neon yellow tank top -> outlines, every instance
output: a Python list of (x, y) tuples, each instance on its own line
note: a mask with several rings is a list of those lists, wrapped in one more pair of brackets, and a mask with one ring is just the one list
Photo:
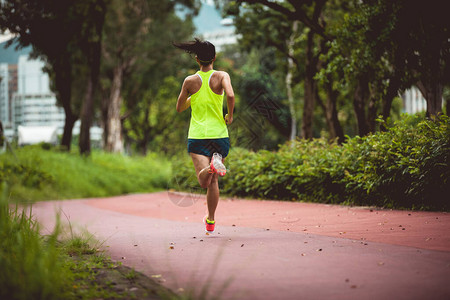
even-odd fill
[(206, 72), (199, 71), (195, 74), (201, 78), (202, 82), (201, 88), (195, 94), (191, 95), (191, 117), (188, 138), (197, 139), (212, 139), (229, 137), (227, 127), (223, 115), (223, 101), (224, 95), (218, 95), (212, 91), (209, 85), (209, 81), (214, 70)]

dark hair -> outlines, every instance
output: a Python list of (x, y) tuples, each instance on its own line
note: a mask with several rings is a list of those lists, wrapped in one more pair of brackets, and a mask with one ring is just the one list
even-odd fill
[(183, 50), (190, 54), (196, 54), (197, 57), (202, 65), (206, 66), (212, 63), (216, 55), (215, 48), (213, 44), (208, 41), (202, 41), (197, 38), (193, 41), (182, 43), (177, 43), (173, 42), (174, 46)]

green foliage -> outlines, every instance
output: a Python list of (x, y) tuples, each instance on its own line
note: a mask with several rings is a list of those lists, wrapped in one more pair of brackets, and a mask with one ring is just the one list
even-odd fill
[(6, 196), (6, 185), (3, 183), (3, 192), (0, 198), (0, 299), (60, 299), (65, 298), (66, 288), (71, 276), (64, 268), (63, 261), (59, 259), (62, 255), (60, 249), (56, 246), (58, 233), (57, 229), (50, 235), (44, 238), (40, 236), (38, 224), (31, 219), (31, 212), (28, 214), (26, 210), (11, 209)]
[(345, 176), (341, 181), (345, 185), (348, 202), (358, 203), (390, 207), (406, 207), (437, 210), (450, 210), (450, 205), (443, 195), (448, 195), (450, 188), (450, 143), (450, 131), (449, 120), (447, 116), (443, 116), (440, 120), (418, 122), (419, 117), (408, 117), (402, 122), (398, 122), (385, 133), (379, 133), (363, 138), (353, 138), (343, 148), (347, 150)]
[[(253, 152), (244, 149), (234, 148), (227, 159), (228, 173), (220, 182), (223, 193), (230, 195), (271, 199), (308, 201), (326, 203), (339, 203), (385, 207), (436, 210), (450, 210), (450, 204), (444, 196), (450, 193), (450, 125), (448, 116), (442, 116), (440, 120), (422, 120), (423, 116), (405, 116), (401, 120), (387, 126), (387, 132), (380, 132), (369, 136), (350, 138), (341, 146), (322, 139), (315, 139), (310, 141), (300, 140), (284, 145), (276, 152), (264, 151)], [(185, 160), (181, 160), (174, 164), (174, 177), (179, 188), (197, 191), (192, 188), (198, 186), (192, 165), (187, 156)]]
[[(119, 299), (124, 298), (129, 299), (140, 298), (127, 291), (121, 291), (106, 282), (109, 278), (119, 282), (134, 280), (139, 274), (132, 269), (126, 274), (121, 275), (116, 269), (119, 265), (97, 251), (98, 243), (90, 236), (72, 235), (67, 239), (62, 238), (62, 228), (58, 221), (53, 233), (48, 236), (41, 236), (39, 224), (31, 218), (31, 209), (25, 209), (11, 208), (6, 195), (6, 184), (3, 184), (3, 192), (0, 197), (0, 299)], [(105, 272), (111, 277), (105, 278)]]
[(11, 154), (0, 154), (0, 182), (7, 182), (10, 186), (10, 196), (12, 200), (29, 201), (91, 197), (99, 197), (140, 192), (149, 192), (159, 188), (165, 188), (170, 174), (170, 164), (168, 160), (153, 154), (143, 157), (132, 157), (97, 152), (93, 152), (92, 157), (82, 157), (73, 153), (65, 153), (54, 151), (46, 151), (39, 148), (30, 146), (16, 150), (17, 159)]

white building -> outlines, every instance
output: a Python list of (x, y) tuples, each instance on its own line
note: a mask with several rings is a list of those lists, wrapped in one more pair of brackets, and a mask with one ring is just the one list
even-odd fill
[(9, 89), (8, 85), (9, 79), (8, 68), (8, 64), (3, 63), (1, 64), (0, 65), (0, 119), (2, 123), (5, 127), (9, 125), (11, 122), (9, 114), (10, 109), (9, 106)]
[(32, 60), (25, 56), (20, 56), (18, 63), (18, 91), (13, 97), (13, 122), (16, 129), (19, 125), (24, 126), (56, 126), (62, 129), (64, 125), (65, 116), (63, 108), (57, 106), (56, 97), (51, 91), (49, 85), (49, 79), (48, 75), (42, 71), (44, 64), (41, 60)]
[[(57, 134), (62, 136), (65, 122), (65, 116), (64, 109), (57, 105), (56, 97), (50, 89), (49, 75), (43, 72), (44, 62), (40, 60), (35, 60), (29, 59), (27, 55), (20, 55), (18, 62), (17, 79), (18, 83), (17, 92), (13, 95), (12, 102), (13, 103), (12, 122), (14, 124), (15, 136), (19, 137), (18, 127), (21, 126), (23, 132), (34, 132), (41, 127), (42, 136), (52, 128), (57, 128)], [(92, 126), (90, 132), (92, 141), (101, 143), (103, 130), (97, 126)], [(80, 131), (80, 121), (77, 121), (73, 129), (73, 134), (78, 135)], [(32, 141), (26, 141), (22, 144), (27, 144), (32, 143)], [(22, 134), (22, 140), (26, 135)]]
[(404, 112), (410, 114), (414, 114), (418, 112), (426, 111), (427, 107), (427, 104), (425, 99), (418, 88), (413, 86), (413, 87), (405, 91), (402, 97), (403, 101), (403, 106)]
[(221, 52), (224, 48), (224, 46), (237, 44), (238, 37), (235, 33), (235, 29), (231, 19), (224, 19), (221, 23), (222, 27), (211, 31), (207, 31), (203, 33), (203, 38), (208, 41), (212, 43), (216, 48), (216, 52)]
[(229, 18), (223, 19), (219, 10), (215, 6), (214, 2), (210, 1), (204, 1), (197, 16), (193, 19), (196, 30), (196, 35), (200, 35), (203, 39), (208, 41), (215, 45), (216, 49), (216, 52), (220, 52), (224, 50), (224, 46), (229, 45), (233, 45), (237, 43), (237, 37), (235, 33), (235, 28), (232, 19)]

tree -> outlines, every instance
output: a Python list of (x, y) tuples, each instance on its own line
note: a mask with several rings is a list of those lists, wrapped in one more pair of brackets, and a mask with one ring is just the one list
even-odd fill
[[(180, 55), (179, 50), (172, 46), (172, 41), (182, 41), (191, 39), (194, 31), (192, 20), (189, 16), (184, 20), (180, 19), (174, 12), (169, 10), (162, 18), (154, 18), (147, 27), (146, 38), (143, 39), (139, 50), (142, 55), (141, 59), (135, 64), (132, 72), (127, 72), (122, 89), (122, 94), (124, 102), (124, 111), (121, 118), (124, 129), (124, 139), (135, 144), (139, 152), (145, 155), (148, 150), (149, 143), (161, 132), (173, 122), (173, 118), (166, 114), (165, 110), (159, 110), (157, 102), (162, 101), (164, 106), (175, 112), (169, 101), (176, 98), (162, 99), (162, 95), (169, 95), (165, 93), (160, 93), (160, 89), (168, 84), (167, 78), (174, 77), (178, 78), (180, 83), (189, 70), (189, 62), (195, 68), (194, 61), (187, 55)], [(164, 111), (160, 115), (157, 111)], [(174, 90), (179, 92), (178, 87)]]
[(0, 122), (0, 147), (3, 147), (5, 138), (4, 135), (3, 125), (1, 119)]
[[(290, 68), (286, 68), (288, 81), (295, 85), (302, 77), (304, 88), (304, 97), (301, 136), (305, 138), (313, 138), (313, 122), (316, 102), (323, 108), (332, 138), (338, 137), (341, 142), (344, 137), (342, 128), (337, 117), (336, 103), (337, 99), (336, 92), (331, 89), (332, 85), (328, 86), (329, 94), (325, 105), (320, 97), (318, 83), (315, 77), (319, 69), (324, 64), (319, 58), (329, 50), (324, 43), (332, 38), (325, 30), (326, 23), (324, 10), (330, 10), (326, 1), (287, 1), (283, 2), (265, 1), (246, 1), (228, 2), (227, 14), (235, 16), (238, 32), (243, 33), (241, 41), (247, 47), (259, 39), (263, 44), (274, 47), (285, 56), (287, 62), (295, 63), (297, 70), (297, 82), (292, 83), (289, 73)], [(298, 23), (303, 25), (300, 29)], [(254, 27), (258, 28), (256, 33)], [(330, 8), (335, 9), (336, 5)], [(286, 44), (286, 40), (291, 42)], [(306, 38), (298, 38), (302, 36)]]
[[(422, 1), (407, 1), (405, 0), (392, 2), (387, 0), (377, 1), (370, 0), (365, 3), (370, 8), (380, 7), (380, 9), (390, 11), (394, 10), (396, 13), (394, 17), (395, 22), (391, 28), (387, 28), (382, 26), (373, 30), (387, 30), (391, 41), (395, 44), (396, 55), (400, 56), (400, 59), (390, 61), (395, 68), (411, 73), (417, 80), (416, 84), (421, 91), (427, 102), (427, 117), (439, 115), (442, 111), (443, 88), (445, 84), (450, 84), (450, 78), (449, 74), (450, 64), (450, 19), (446, 10), (442, 9), (443, 1), (436, 0), (427, 2), (426, 6)], [(379, 45), (381, 49), (386, 50), (387, 42)], [(377, 17), (374, 14), (372, 21)]]
[(99, 79), (101, 58), (101, 47), (103, 27), (106, 11), (106, 0), (86, 0), (77, 2), (78, 8), (81, 14), (85, 16), (85, 20), (82, 28), (80, 40), (80, 47), (83, 54), (89, 67), (89, 77), (80, 116), (81, 121), (79, 145), (80, 153), (84, 155), (89, 155), (91, 150), (90, 137), (90, 128), (92, 124), (94, 112), (94, 99), (95, 93)]
[(337, 37), (330, 45), (330, 68), (340, 73), (341, 82), (355, 90), (354, 102), (355, 112), (358, 120), (359, 134), (364, 135), (375, 130), (375, 120), (380, 112), (379, 106), (381, 102), (381, 112), (385, 120), (389, 117), (393, 99), (414, 84), (418, 85), (427, 101), (427, 116), (440, 115), (442, 104), (442, 87), (449, 82), (449, 21), (435, 1), (426, 5), (416, 1), (375, 1), (369, 0), (356, 4), (351, 13), (343, 20), (342, 25), (332, 33)]
[[(114, 0), (109, 8), (104, 31), (103, 64), (103, 98), (102, 111), (104, 131), (104, 140), (105, 150), (115, 152), (123, 152), (122, 120), (121, 111), (123, 99), (124, 79), (133, 74), (143, 76), (146, 71), (142, 66), (146, 66), (150, 54), (155, 51), (150, 40), (161, 39), (163, 32), (154, 33), (155, 24), (167, 23), (174, 18), (168, 15), (174, 14), (175, 4), (179, 2), (196, 13), (196, 1), (168, 1), (135, 0), (126, 2)], [(166, 38), (162, 39), (170, 46), (171, 41)]]
[(68, 0), (53, 1), (47, 0), (38, 1), (32, 0), (9, 0), (0, 2), (0, 30), (6, 30), (7, 29), (17, 36), (6, 44), (9, 46), (18, 40), (19, 47), (33, 46), (33, 56), (40, 57), (49, 64), (47, 69), (54, 81), (54, 86), (58, 102), (63, 106), (66, 115), (63, 135), (61, 143), (62, 147), (69, 150), (71, 145), (72, 131), (75, 121), (78, 119), (76, 111), (73, 107), (71, 101), (73, 52), (76, 48), (77, 38), (77, 32), (81, 29), (82, 19), (76, 12), (72, 5), (74, 1)]

